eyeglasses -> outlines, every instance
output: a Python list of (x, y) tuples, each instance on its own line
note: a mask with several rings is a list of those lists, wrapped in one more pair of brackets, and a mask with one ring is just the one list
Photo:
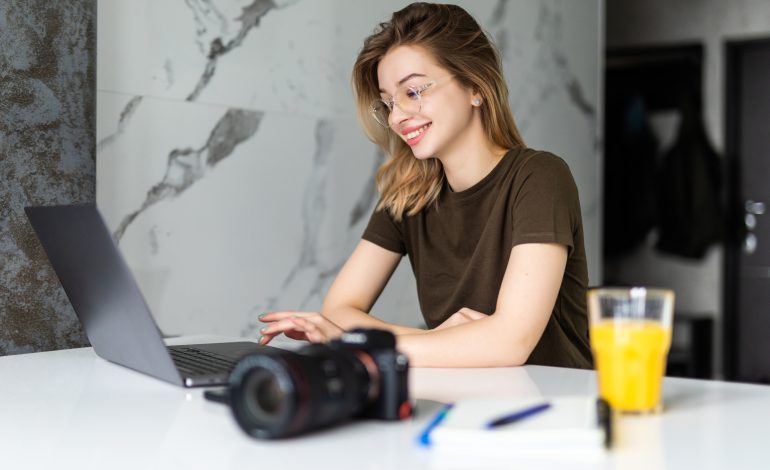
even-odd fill
[(384, 127), (389, 127), (389, 117), (395, 105), (406, 114), (415, 114), (420, 112), (422, 101), (422, 93), (436, 84), (435, 80), (430, 82), (416, 86), (404, 86), (398, 89), (392, 99), (388, 100), (375, 100), (370, 107), (370, 111), (377, 122)]

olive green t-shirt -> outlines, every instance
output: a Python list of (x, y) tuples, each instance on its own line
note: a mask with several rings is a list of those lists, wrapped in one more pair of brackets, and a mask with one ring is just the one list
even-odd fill
[(398, 223), (384, 210), (374, 212), (362, 237), (390, 251), (408, 255), (416, 279), (418, 296), (423, 316), (429, 328), (434, 328), (463, 307), (489, 314), (494, 313), (501, 284), (513, 246), (525, 243), (556, 243), (568, 246), (568, 258), (563, 279), (553, 310), (543, 334), (528, 359), (528, 364), (584, 368), (591, 367), (586, 308), (586, 292), (588, 280), (581, 214), (577, 189), (567, 164), (561, 158), (549, 153), (522, 148), (509, 151), (489, 174), (472, 187), (460, 192), (453, 192), (445, 181), (437, 205), (430, 205), (414, 216), (406, 216)]

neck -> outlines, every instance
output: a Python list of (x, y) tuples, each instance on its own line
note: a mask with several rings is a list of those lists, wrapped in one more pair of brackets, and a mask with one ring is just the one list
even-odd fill
[(467, 132), (463, 139), (454, 143), (451, 148), (437, 157), (441, 162), (450, 188), (456, 192), (464, 191), (480, 181), (491, 172), (506, 152), (506, 149), (497, 146), (488, 140), (484, 132)]

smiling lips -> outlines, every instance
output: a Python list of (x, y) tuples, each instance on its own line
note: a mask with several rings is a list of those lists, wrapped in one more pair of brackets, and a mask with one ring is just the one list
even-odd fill
[(433, 123), (428, 123), (421, 126), (415, 127), (406, 128), (401, 131), (402, 135), (405, 136), (408, 145), (413, 146), (417, 144), (421, 140), (424, 135), (424, 133)]

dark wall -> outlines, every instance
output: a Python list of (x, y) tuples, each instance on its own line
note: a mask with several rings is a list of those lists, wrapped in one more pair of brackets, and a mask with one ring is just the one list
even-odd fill
[(48, 205), (78, 202), (93, 202), (95, 198), (94, 130), (95, 126), (95, 44), (96, 0), (1, 0), (0, 5), (0, 355), (84, 346), (87, 341), (63, 291), (24, 215), (26, 205)]

